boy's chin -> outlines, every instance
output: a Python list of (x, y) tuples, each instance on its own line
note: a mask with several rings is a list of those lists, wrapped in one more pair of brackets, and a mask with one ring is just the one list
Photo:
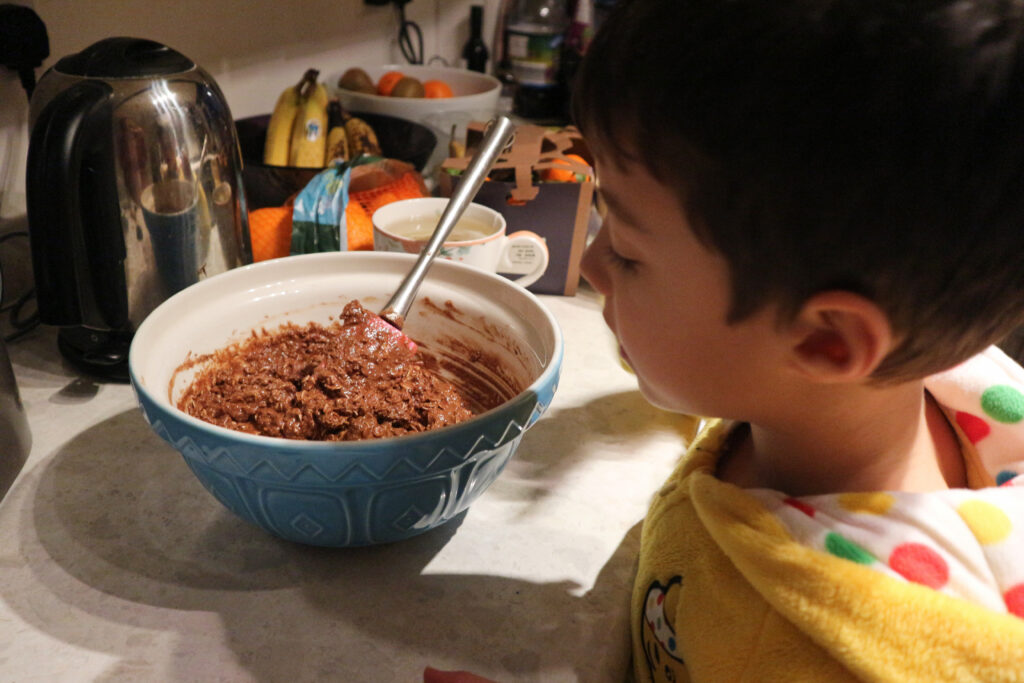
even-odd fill
[(710, 406), (699, 401), (688, 400), (684, 397), (667, 395), (640, 379), (637, 386), (645, 400), (653, 406), (664, 411), (688, 416), (705, 418), (710, 417), (727, 417), (713, 411), (709, 411)]
[(652, 388), (641, 379), (638, 383), (640, 392), (647, 402), (655, 407), (666, 411), (678, 413), (693, 414), (686, 406), (682, 406), (679, 402), (666, 397)]

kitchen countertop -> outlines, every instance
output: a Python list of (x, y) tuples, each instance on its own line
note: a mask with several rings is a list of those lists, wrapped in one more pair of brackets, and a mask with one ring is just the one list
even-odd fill
[(649, 500), (683, 451), (684, 419), (649, 406), (637, 391), (635, 378), (619, 364), (615, 345), (601, 318), (599, 297), (585, 285), (575, 297), (540, 296), (561, 323), (567, 348), (560, 385), (548, 413), (525, 434), (518, 451), (500, 478), (464, 514), (437, 530), (391, 545), (341, 550), (307, 547), (279, 540), (233, 516), (200, 486), (179, 454), (149, 430), (128, 385), (94, 381), (75, 372), (57, 353), (54, 329), (43, 327), (8, 345), (34, 441), (28, 461), (0, 504), (0, 679), (52, 681), (417, 681), (424, 666), (467, 669), (505, 681), (621, 681), (629, 664), (628, 602), (641, 522)]

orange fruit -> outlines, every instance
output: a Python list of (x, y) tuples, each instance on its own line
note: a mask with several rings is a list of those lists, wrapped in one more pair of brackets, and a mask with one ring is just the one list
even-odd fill
[(405, 76), (402, 72), (395, 70), (387, 72), (380, 77), (377, 84), (377, 93), (380, 95), (386, 96), (390, 95), (396, 84)]
[(248, 216), (254, 262), (286, 256), (290, 254), (292, 231), (292, 217), (293, 209), (289, 206), (269, 207), (251, 210)]
[(390, 190), (383, 190), (374, 194), (364, 206), (370, 216), (380, 207), (393, 202), (399, 200), (399, 196)]
[[(570, 169), (548, 168), (542, 170), (540, 173), (542, 180), (556, 182), (578, 182), (577, 173)], [(589, 166), (585, 159), (576, 154), (566, 154), (565, 158), (575, 161), (585, 166)], [(571, 165), (563, 159), (558, 158), (553, 160), (554, 164), (567, 167)]]
[(449, 98), (454, 96), (453, 91), (447, 83), (441, 80), (428, 80), (423, 82), (424, 93), (424, 97), (429, 98)]
[(345, 212), (346, 218), (346, 231), (348, 243), (348, 250), (373, 250), (373, 228), (370, 216), (359, 202), (351, 199), (346, 206)]

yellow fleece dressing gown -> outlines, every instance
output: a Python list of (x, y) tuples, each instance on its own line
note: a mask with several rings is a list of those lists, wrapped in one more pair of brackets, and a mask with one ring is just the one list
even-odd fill
[(896, 492), (841, 494), (790, 498), (777, 491), (741, 489), (714, 478), (716, 462), (736, 425), (712, 420), (654, 500), (644, 524), (639, 566), (632, 601), (634, 671), (637, 681), (986, 681), (1024, 681), (1024, 370), (995, 348), (925, 383), (960, 436), (971, 488), (926, 493)]

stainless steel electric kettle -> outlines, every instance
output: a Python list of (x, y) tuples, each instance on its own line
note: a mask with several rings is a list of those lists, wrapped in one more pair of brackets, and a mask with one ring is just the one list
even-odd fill
[(26, 179), (29, 231), (40, 321), (58, 327), (58, 345), (64, 355), (82, 370), (118, 379), (127, 377), (127, 352), (133, 332), (150, 311), (174, 293), (199, 280), (252, 261), (237, 136), (228, 105), (214, 80), (191, 60), (171, 48), (149, 40), (121, 37), (105, 39), (60, 60), (41, 77), (30, 102), (30, 139)]

